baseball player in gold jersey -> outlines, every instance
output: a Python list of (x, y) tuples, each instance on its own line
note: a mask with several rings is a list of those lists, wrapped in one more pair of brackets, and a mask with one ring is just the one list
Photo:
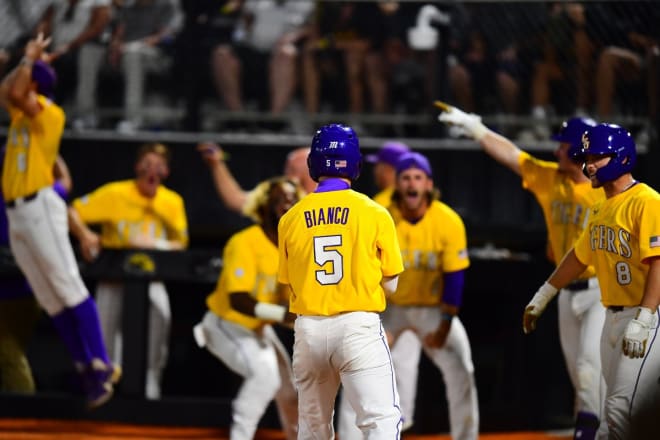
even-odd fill
[(280, 218), (302, 195), (302, 189), (295, 181), (280, 177), (267, 180), (256, 187), (254, 201), (244, 211), (258, 223), (239, 232), (229, 239), (223, 253), (223, 268), (215, 290), (207, 299), (208, 310), (201, 323), (194, 328), (195, 337), (200, 347), (205, 347), (229, 368), (245, 379), (232, 404), (232, 420), (230, 435), (231, 440), (248, 440), (253, 438), (259, 422), (271, 400), (275, 399), (283, 429), (288, 440), (296, 439), (298, 417), (297, 398), (289, 354), (271, 327), (271, 323), (291, 323), (296, 317), (280, 304), (289, 300), (288, 289), (277, 288), (278, 256), (277, 242), (278, 238), (277, 224)]
[(315, 192), (308, 194), (281, 218), (279, 225), (279, 281), (291, 286), (290, 312), (296, 313), (293, 369), (299, 396), (299, 439), (329, 439), (334, 437), (333, 416), (335, 399), (339, 386), (343, 386), (345, 396), (356, 411), (356, 424), (368, 439), (399, 439), (402, 424), (395, 378), (388, 346), (379, 315), (386, 307), (385, 291), (393, 292), (403, 266), (393, 221), (387, 210), (366, 196), (351, 190), (351, 184), (359, 175), (362, 159), (357, 136), (352, 128), (337, 123), (320, 127), (313, 138), (308, 163), (310, 176), (320, 183)]
[[(136, 178), (106, 184), (86, 195), (73, 201), (69, 214), (72, 233), (79, 239), (82, 256), (89, 261), (93, 260), (102, 248), (122, 249), (131, 248), (174, 250), (184, 249), (188, 243), (187, 219), (183, 200), (180, 195), (162, 185), (162, 181), (169, 175), (169, 151), (165, 145), (158, 143), (147, 143), (139, 148), (135, 166)], [(159, 399), (161, 376), (167, 360), (169, 333), (171, 322), (170, 304), (165, 286), (161, 281), (151, 281), (149, 285), (149, 297), (148, 350), (145, 395), (151, 399)], [(122, 338), (121, 327), (121, 316), (124, 288), (122, 282), (101, 280), (97, 284), (96, 298), (99, 305), (102, 328), (110, 357), (114, 360), (118, 359), (115, 341)], [(101, 225), (101, 236), (89, 228), (89, 224)]]
[(112, 397), (113, 385), (121, 374), (110, 363), (102, 337), (96, 305), (82, 281), (68, 235), (66, 204), (53, 189), (54, 178), (53, 171), (65, 123), (64, 111), (50, 99), (56, 80), (55, 71), (43, 60), (49, 57), (43, 52), (50, 42), (41, 35), (27, 43), (23, 60), (0, 84), (0, 105), (8, 111), (11, 121), (7, 137), (6, 151), (2, 175), (2, 188), (9, 224), (10, 246), (16, 261), (28, 280), (40, 305), (52, 319), (55, 327), (71, 356), (81, 376), (89, 407), (97, 407)]
[[(578, 117), (567, 120), (553, 139), (560, 142), (555, 152), (557, 162), (540, 160), (521, 150), (509, 140), (491, 131), (482, 124), (478, 116), (464, 113), (453, 107), (446, 107), (439, 120), (459, 127), (478, 142), (486, 153), (521, 177), (523, 187), (533, 193), (542, 210), (546, 224), (550, 253), (555, 263), (572, 247), (589, 219), (592, 205), (606, 197), (602, 188), (592, 188), (588, 178), (582, 173), (582, 164), (575, 161), (576, 153), (580, 151), (582, 134), (597, 123), (589, 119)], [(597, 341), (600, 337), (605, 316), (605, 310), (599, 300), (600, 294), (593, 266), (588, 266), (585, 271), (563, 289), (558, 299), (558, 311), (560, 343), (569, 375), (575, 392), (575, 437), (584, 440), (594, 439), (600, 421), (604, 390), (602, 384), (600, 357)]]
[(598, 439), (656, 439), (660, 430), (660, 384), (658, 380), (660, 369), (660, 348), (657, 340), (658, 306), (660, 302), (660, 195), (648, 186), (635, 180), (631, 174), (636, 158), (635, 144), (629, 132), (617, 125), (600, 124), (586, 132), (578, 157), (584, 161), (584, 169), (594, 187), (603, 187), (607, 198), (595, 204), (584, 231), (553, 273), (533, 297), (523, 314), (523, 328), (526, 333), (534, 330), (536, 321), (558, 289), (567, 285), (590, 265), (594, 265), (600, 286), (602, 303), (607, 309), (600, 345), (602, 368), (607, 390), (605, 398), (604, 418), (598, 430)]

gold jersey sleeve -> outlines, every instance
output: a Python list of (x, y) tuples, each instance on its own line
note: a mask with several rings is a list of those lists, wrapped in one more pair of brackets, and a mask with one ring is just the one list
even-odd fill
[[(526, 152), (521, 152), (519, 159), (523, 187), (533, 193), (541, 208), (543, 213), (552, 254), (558, 263), (571, 248), (586, 226), (590, 216), (592, 206), (596, 203), (605, 199), (603, 188), (592, 189), (590, 181), (577, 183), (559, 171), (557, 162), (544, 161), (533, 157)], [(589, 266), (579, 278), (589, 278), (595, 275), (594, 267)]]
[(177, 241), (185, 247), (188, 245), (187, 219), (184, 203), (181, 196), (163, 186), (159, 187), (154, 198), (146, 198), (139, 193), (134, 180), (125, 180), (104, 185), (92, 192), (73, 201), (72, 205), (85, 224), (99, 224), (101, 228), (101, 242), (104, 247), (113, 248), (130, 248), (132, 238), (138, 235), (145, 235), (153, 238)]
[(278, 303), (280, 299), (278, 295), (277, 286), (278, 252), (276, 247), (265, 235), (260, 226), (254, 225), (237, 233), (227, 242), (223, 254), (223, 267), (215, 289), (207, 298), (207, 307), (219, 317), (251, 329), (258, 329), (266, 322), (257, 318), (240, 313), (231, 307), (229, 295), (236, 292), (248, 292), (257, 302)]
[(644, 260), (648, 258), (660, 256), (660, 194), (641, 182), (625, 192), (605, 200), (594, 206), (592, 215), (587, 228), (575, 244), (575, 255), (584, 264), (591, 264), (595, 266), (601, 291), (602, 302), (604, 306), (632, 306), (639, 305), (644, 292), (648, 267)]
[(31, 194), (54, 183), (53, 168), (59, 149), (65, 122), (65, 115), (63, 109), (42, 95), (38, 95), (38, 102), (42, 109), (36, 116), (30, 117), (14, 106), (9, 106), (10, 124), (8, 131), (5, 158), (3, 168), (2, 183), (3, 197), (8, 201)]
[(429, 208), (422, 219), (414, 224), (404, 220), (399, 220), (396, 226), (404, 263), (405, 271), (401, 274), (396, 292), (388, 298), (388, 302), (399, 305), (435, 305), (441, 303), (444, 284), (443, 275), (447, 272), (453, 272), (465, 269), (470, 265), (468, 254), (466, 232), (463, 221), (455, 211), (442, 202), (434, 201)]
[(393, 220), (387, 210), (363, 194), (349, 190), (312, 193), (303, 198), (282, 217), (279, 224), (279, 281), (292, 287), (290, 311), (297, 314), (329, 316), (352, 311), (382, 312), (385, 308), (385, 296), (381, 283), (383, 276), (396, 276), (404, 270)]

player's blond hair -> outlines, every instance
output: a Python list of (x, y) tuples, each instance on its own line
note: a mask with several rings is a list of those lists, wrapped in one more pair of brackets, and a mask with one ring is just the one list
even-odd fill
[(251, 191), (249, 193), (243, 209), (243, 214), (249, 217), (259, 224), (262, 224), (264, 220), (263, 216), (264, 211), (267, 206), (272, 188), (278, 185), (292, 185), (294, 188), (298, 199), (302, 198), (304, 195), (302, 188), (297, 181), (285, 177), (280, 176), (271, 178), (260, 183)]
[(154, 153), (164, 158), (167, 164), (169, 165), (171, 156), (170, 152), (167, 146), (161, 143), (155, 142), (149, 142), (141, 145), (137, 152), (136, 162), (139, 162), (145, 155), (150, 153)]

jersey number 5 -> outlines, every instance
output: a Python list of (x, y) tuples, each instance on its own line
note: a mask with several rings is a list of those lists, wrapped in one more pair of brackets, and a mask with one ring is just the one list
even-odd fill
[(333, 263), (330, 271), (326, 270), (319, 270), (315, 271), (316, 279), (320, 285), (330, 285), (339, 283), (343, 277), (343, 255), (336, 249), (328, 249), (342, 245), (342, 235), (332, 235), (330, 236), (318, 236), (314, 237), (314, 255), (315, 263), (322, 266), (329, 262)]

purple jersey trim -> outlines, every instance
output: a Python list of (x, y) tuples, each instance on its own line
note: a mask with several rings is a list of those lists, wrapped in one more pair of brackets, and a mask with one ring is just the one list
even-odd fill
[(351, 185), (345, 181), (341, 179), (337, 178), (328, 178), (319, 183), (319, 184), (314, 192), (323, 192), (336, 191), (350, 189)]

